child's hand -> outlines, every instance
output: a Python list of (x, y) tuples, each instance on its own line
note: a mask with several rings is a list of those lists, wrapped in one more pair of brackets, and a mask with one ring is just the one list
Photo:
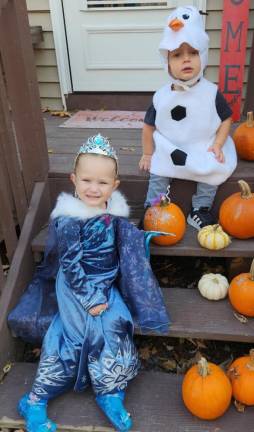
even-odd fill
[(152, 155), (142, 155), (142, 156), (139, 162), (139, 168), (142, 170), (148, 171), (150, 170), (151, 162)]
[(208, 149), (209, 152), (213, 152), (213, 154), (214, 154), (217, 161), (221, 163), (223, 163), (225, 162), (225, 158), (224, 154), (222, 150), (218, 145), (217, 147), (214, 143), (214, 145), (210, 146)]
[(93, 316), (97, 316), (101, 314), (108, 308), (108, 304), (106, 303), (104, 304), (100, 304), (91, 308), (91, 309), (88, 310), (89, 314)]

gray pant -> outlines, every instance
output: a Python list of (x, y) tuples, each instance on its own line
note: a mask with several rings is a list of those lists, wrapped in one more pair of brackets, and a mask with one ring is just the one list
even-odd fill
[[(192, 197), (192, 207), (195, 208), (206, 207), (211, 208), (217, 191), (218, 186), (214, 186), (204, 183), (198, 182), (196, 192)], [(154, 174), (150, 174), (149, 184), (145, 203), (145, 207), (151, 205), (151, 201), (162, 193), (166, 193), (168, 185), (172, 183), (172, 178), (163, 177)]]

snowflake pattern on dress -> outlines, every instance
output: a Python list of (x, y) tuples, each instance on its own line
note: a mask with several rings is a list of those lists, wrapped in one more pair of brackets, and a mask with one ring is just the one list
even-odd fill
[[(47, 387), (63, 387), (70, 380), (70, 376), (73, 375), (75, 378), (76, 369), (74, 365), (72, 365), (68, 368), (64, 369), (59, 361), (59, 357), (51, 355), (53, 356), (48, 356), (40, 360), (40, 366), (37, 371), (37, 375), (33, 387), (32, 392), (39, 396), (44, 396), (48, 394)], [(70, 371), (73, 370), (73, 373)]]
[(139, 363), (137, 352), (131, 340), (126, 336), (123, 342), (118, 338), (119, 349), (115, 356), (109, 349), (104, 349), (102, 358), (97, 358), (91, 355), (88, 356), (88, 367), (91, 380), (94, 390), (98, 394), (103, 394), (112, 393), (123, 390), (126, 388), (128, 381), (135, 377), (138, 373)]

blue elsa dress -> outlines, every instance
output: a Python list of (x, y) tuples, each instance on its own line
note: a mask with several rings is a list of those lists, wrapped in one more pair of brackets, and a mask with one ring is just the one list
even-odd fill
[[(24, 293), (15, 309), (9, 314), (8, 321), (13, 333), (27, 341), (38, 343), (43, 339), (41, 357), (32, 390), (39, 398), (48, 400), (57, 396), (70, 388), (81, 391), (91, 384), (96, 395), (113, 394), (125, 389), (129, 380), (137, 375), (139, 364), (138, 357), (133, 341), (134, 323), (144, 332), (157, 332), (162, 334), (168, 331), (169, 320), (160, 290), (145, 253), (145, 243), (144, 232), (140, 231), (127, 220), (128, 207), (123, 196), (117, 191), (112, 194), (106, 210), (86, 207), (83, 202), (65, 193), (61, 194), (52, 213), (47, 244), (43, 263), (39, 266), (31, 283)], [(90, 308), (103, 303), (108, 303), (108, 309), (100, 316), (91, 316), (88, 312)]]

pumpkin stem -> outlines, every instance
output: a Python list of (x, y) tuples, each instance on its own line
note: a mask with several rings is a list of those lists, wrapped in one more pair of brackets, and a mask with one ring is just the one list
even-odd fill
[(218, 284), (220, 283), (219, 279), (215, 276), (212, 280), (213, 283)]
[(160, 204), (161, 207), (166, 206), (170, 203), (171, 199), (170, 201), (170, 183), (167, 188), (167, 192), (165, 196), (164, 194), (161, 199)]
[(254, 127), (253, 112), (251, 111), (252, 112), (247, 112), (247, 117), (246, 126), (249, 127)]
[(238, 183), (240, 187), (241, 191), (241, 198), (245, 199), (249, 199), (252, 198), (253, 195), (251, 191), (250, 187), (246, 181), (242, 180), (238, 180)]
[(162, 207), (167, 206), (170, 202), (170, 198), (169, 200), (165, 194), (164, 197), (163, 195), (160, 201), (160, 207)]
[(214, 232), (217, 231), (220, 226), (219, 224), (214, 224), (213, 226), (213, 230)]
[(247, 364), (248, 369), (253, 370), (254, 370), (254, 349), (251, 349), (249, 352), (250, 360)]
[(254, 259), (253, 259), (251, 264), (250, 271), (250, 278), (253, 282), (254, 280)]
[(203, 357), (201, 357), (201, 358), (198, 362), (198, 371), (200, 375), (200, 376), (205, 377), (210, 374), (210, 372), (207, 360)]

